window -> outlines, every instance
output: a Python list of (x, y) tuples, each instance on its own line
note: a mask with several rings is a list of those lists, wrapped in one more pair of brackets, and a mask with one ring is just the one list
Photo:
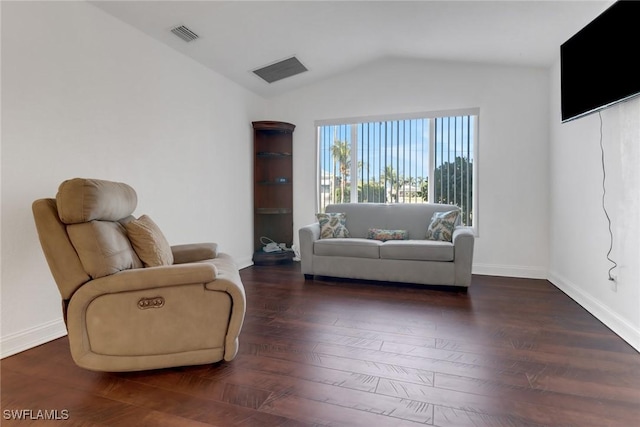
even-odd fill
[(466, 110), (442, 114), (423, 114), (419, 116), (362, 120), (349, 120), (317, 123), (318, 151), (318, 197), (319, 211), (324, 211), (326, 204), (355, 202), (364, 203), (423, 203), (428, 202), (452, 204), (461, 207), (463, 225), (474, 226), (474, 213), (477, 218), (474, 187), (477, 170), (474, 166), (477, 151), (478, 110)]

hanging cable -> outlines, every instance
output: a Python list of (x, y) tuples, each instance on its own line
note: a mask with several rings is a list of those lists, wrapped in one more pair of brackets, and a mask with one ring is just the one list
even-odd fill
[(616, 262), (610, 257), (613, 247), (613, 240), (612, 223), (610, 217), (606, 208), (605, 200), (606, 192), (606, 179), (605, 156), (604, 148), (603, 143), (603, 124), (601, 112), (599, 111), (598, 113), (600, 121), (600, 138), (601, 158), (602, 170), (603, 174), (602, 183), (602, 207), (608, 222), (608, 229), (610, 237), (610, 245), (606, 257), (609, 262), (613, 264), (608, 272), (608, 280), (613, 281), (615, 280), (612, 275), (612, 271), (618, 266)]

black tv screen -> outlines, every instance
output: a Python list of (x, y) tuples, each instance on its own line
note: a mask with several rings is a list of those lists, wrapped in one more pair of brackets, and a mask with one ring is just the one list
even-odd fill
[(561, 114), (563, 122), (578, 118), (634, 96), (640, 94), (640, 1), (626, 1), (619, 0), (563, 44), (560, 49), (561, 63)]

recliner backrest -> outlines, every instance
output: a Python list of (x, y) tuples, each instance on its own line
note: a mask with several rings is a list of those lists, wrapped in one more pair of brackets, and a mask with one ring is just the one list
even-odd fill
[(133, 188), (123, 183), (93, 179), (75, 178), (63, 182), (59, 187), (56, 199), (41, 199), (33, 202), (33, 212), (40, 241), (48, 263), (63, 299), (68, 300), (78, 288), (91, 279), (113, 274), (121, 270), (143, 267), (142, 263), (135, 252), (120, 221), (129, 220), (137, 204), (137, 196)]
[(47, 198), (34, 201), (32, 207), (36, 228), (42, 249), (49, 267), (63, 300), (69, 300), (78, 288), (91, 279), (84, 269), (67, 233), (65, 224), (61, 222), (59, 218), (55, 199)]

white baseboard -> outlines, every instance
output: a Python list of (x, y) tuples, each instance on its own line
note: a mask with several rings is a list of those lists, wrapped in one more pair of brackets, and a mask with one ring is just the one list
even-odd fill
[(472, 274), (494, 276), (511, 277), (537, 279), (547, 279), (547, 272), (546, 268), (540, 267), (507, 265), (483, 264), (476, 264), (474, 263), (472, 267)]
[(53, 321), (12, 334), (2, 338), (0, 342), (0, 358), (4, 358), (18, 353), (67, 335), (67, 331), (63, 320), (62, 318)]
[(640, 330), (632, 325), (595, 299), (581, 290), (578, 286), (554, 272), (549, 272), (548, 280), (580, 305), (610, 329), (638, 351), (640, 351)]

